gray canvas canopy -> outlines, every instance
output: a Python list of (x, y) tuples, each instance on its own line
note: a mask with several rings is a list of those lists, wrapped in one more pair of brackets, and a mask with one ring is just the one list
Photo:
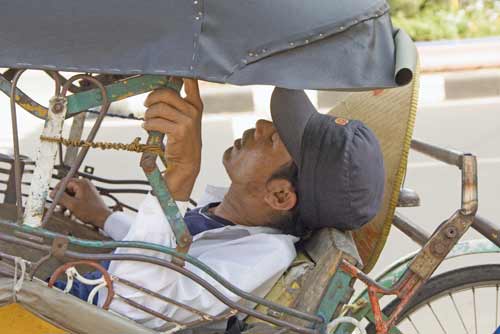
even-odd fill
[(401, 31), (392, 29), (387, 1), (373, 0), (277, 0), (269, 1), (247, 0), (108, 0), (67, 1), (61, 0), (34, 1), (24, 0), (11, 1), (0, 0), (0, 67), (23, 68), (118, 74), (151, 74), (196, 77), (207, 81), (229, 83), (238, 85), (263, 84), (299, 89), (363, 89), (392, 87), (410, 82), (416, 60), (416, 54), (412, 41)]

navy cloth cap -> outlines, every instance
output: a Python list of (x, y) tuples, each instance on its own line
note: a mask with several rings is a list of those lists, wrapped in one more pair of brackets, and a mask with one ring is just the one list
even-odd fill
[(373, 132), (360, 121), (335, 117), (318, 113), (303, 91), (275, 88), (271, 98), (271, 114), (278, 132), (298, 168), (298, 208), (301, 224), (310, 229), (332, 227), (342, 230), (351, 230), (359, 228), (370, 221), (378, 212), (382, 204), (385, 180), (385, 173), (383, 159), (379, 143)]

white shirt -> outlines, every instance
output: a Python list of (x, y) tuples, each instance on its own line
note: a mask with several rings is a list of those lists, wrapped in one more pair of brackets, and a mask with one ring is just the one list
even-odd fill
[[(205, 231), (195, 235), (188, 254), (203, 262), (231, 283), (241, 289), (261, 297), (265, 296), (291, 263), (296, 255), (294, 244), (299, 239), (293, 236), (283, 234), (278, 230), (267, 227), (253, 227), (234, 225)], [(227, 306), (221, 302), (205, 289), (181, 274), (166, 268), (146, 263), (127, 261), (112, 261), (108, 270), (110, 274), (123, 278), (211, 315), (217, 315), (227, 310)], [(175, 237), (155, 196), (147, 195), (140, 207), (135, 219), (123, 213), (113, 213), (105, 223), (104, 230), (114, 240), (139, 241), (159, 244), (168, 247), (176, 248)], [(198, 316), (178, 307), (164, 302), (121, 284), (113, 284), (116, 293), (183, 323), (197, 320)], [(115, 298), (111, 304), (110, 309), (152, 328), (161, 327), (164, 322)], [(195, 273), (207, 281), (233, 301), (241, 299), (223, 287), (208, 275), (193, 265), (186, 263), (185, 268)], [(137, 249), (128, 249), (120, 248), (114, 252), (118, 254), (138, 254), (154, 256), (163, 259), (170, 260), (170, 256), (159, 252)], [(108, 291), (102, 288), (99, 292), (99, 305), (103, 304)], [(205, 194), (204, 199), (209, 202), (216, 202), (216, 197)]]

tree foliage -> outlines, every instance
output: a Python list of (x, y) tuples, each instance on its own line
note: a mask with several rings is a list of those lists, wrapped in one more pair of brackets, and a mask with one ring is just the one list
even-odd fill
[(389, 0), (391, 7), (391, 14), (394, 25), (403, 29), (415, 40), (431, 40), (468, 38), (500, 35), (500, 0)]

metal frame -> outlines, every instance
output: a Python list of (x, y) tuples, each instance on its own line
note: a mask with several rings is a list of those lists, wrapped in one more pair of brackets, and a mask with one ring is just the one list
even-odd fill
[[(471, 226), (478, 230), (482, 229), (484, 235), (498, 246), (497, 227), (483, 218), (475, 216), (477, 209), (477, 165), (475, 156), (468, 154), (431, 145), (414, 139), (410, 148), (438, 160), (457, 167), (462, 171), (462, 194), (461, 207), (447, 220), (440, 225), (432, 235), (430, 235), (404, 216), (396, 212), (393, 224), (414, 241), (422, 246), (421, 250), (417, 251), (390, 268), (376, 280), (372, 280), (359, 269), (345, 261), (341, 264), (341, 269), (367, 284), (367, 290), (359, 297), (354, 302), (366, 305), (352, 315), (359, 320), (365, 316), (376, 325), (377, 334), (400, 333), (394, 326), (404, 308), (418, 290), (431, 276), (437, 268), (445, 259), (459, 256), (484, 252), (500, 252), (499, 248), (486, 241), (478, 243), (473, 241), (468, 241), (455, 246), (459, 240)], [(379, 299), (387, 295), (396, 295), (401, 301), (396, 309), (388, 317), (381, 312)], [(335, 333), (346, 333), (353, 329), (351, 325), (341, 325)]]

